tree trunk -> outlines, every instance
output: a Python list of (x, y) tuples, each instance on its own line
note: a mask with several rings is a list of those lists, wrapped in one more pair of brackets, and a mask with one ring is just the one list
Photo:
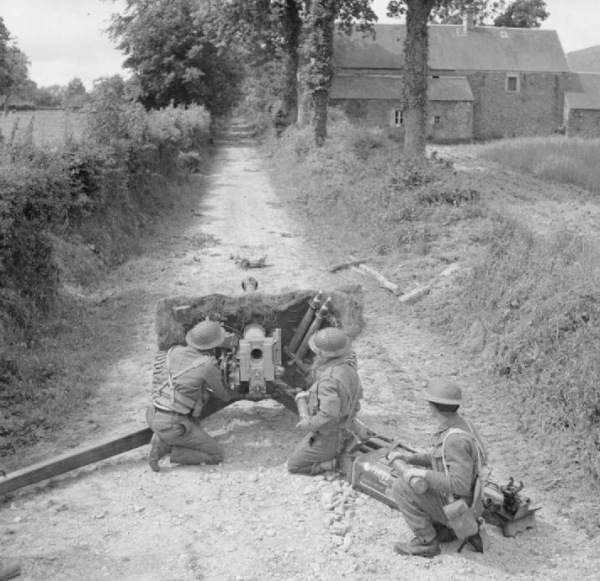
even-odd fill
[(314, 108), (314, 116), (313, 120), (314, 128), (314, 136), (316, 145), (320, 147), (324, 144), (327, 137), (327, 122), (328, 118), (327, 111), (329, 96), (327, 90), (315, 90), (312, 97)]
[(283, 122), (286, 127), (290, 125), (295, 124), (298, 118), (298, 73), (299, 63), (300, 41), (302, 22), (296, 0), (287, 0), (285, 5), (283, 21), (284, 29), (283, 57), (284, 75), (284, 84), (282, 98)]
[(404, 85), (404, 100), (406, 112), (404, 147), (404, 153), (408, 156), (421, 157), (425, 155), (428, 104), (427, 100), (428, 52), (428, 30), (427, 25), (430, 13), (436, 0), (406, 0), (407, 6), (406, 37), (404, 47), (405, 58)]
[(308, 80), (308, 86), (311, 92), (314, 109), (314, 130), (315, 142), (318, 147), (323, 145), (327, 136), (327, 110), (329, 99), (329, 92), (333, 76), (333, 45), (335, 30), (335, 19), (337, 12), (337, 0), (314, 0), (310, 22), (309, 41), (309, 54), (310, 60)]

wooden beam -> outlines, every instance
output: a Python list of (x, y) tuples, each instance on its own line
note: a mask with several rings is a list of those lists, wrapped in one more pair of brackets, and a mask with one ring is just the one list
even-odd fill
[(79, 451), (73, 451), (47, 461), (41, 462), (9, 474), (5, 477), (0, 479), (0, 496), (21, 488), (84, 466), (139, 447), (149, 443), (152, 435), (150, 428), (145, 428), (121, 437), (87, 447)]

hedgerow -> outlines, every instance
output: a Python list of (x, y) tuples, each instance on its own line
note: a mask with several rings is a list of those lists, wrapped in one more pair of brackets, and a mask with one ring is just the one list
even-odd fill
[[(203, 107), (178, 108), (173, 106), (148, 113), (110, 84), (98, 86), (87, 112), (84, 138), (76, 141), (67, 137), (61, 147), (43, 149), (36, 146), (34, 121), (22, 131), (16, 123), (12, 134), (0, 146), (0, 405), (15, 414), (28, 416), (32, 402), (48, 397), (43, 388), (44, 378), (55, 374), (44, 371), (50, 363), (27, 353), (50, 332), (52, 315), (60, 309), (63, 271), (59, 249), (75, 244), (92, 251), (99, 265), (106, 267), (124, 260), (133, 249), (142, 229), (174, 202), (165, 196), (168, 182), (186, 177), (186, 170), (178, 161), (178, 156), (191, 150), (200, 158), (210, 141), (210, 117)], [(5, 435), (0, 428), (0, 439)]]

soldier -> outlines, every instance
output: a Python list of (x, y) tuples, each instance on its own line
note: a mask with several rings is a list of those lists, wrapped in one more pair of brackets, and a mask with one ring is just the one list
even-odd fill
[(315, 353), (313, 368), (316, 379), (308, 392), (309, 417), (301, 419), (296, 427), (306, 433), (293, 452), (287, 463), (288, 472), (315, 475), (336, 468), (337, 458), (351, 434), (350, 427), (360, 406), (359, 402), (363, 394), (362, 385), (356, 369), (356, 358), (351, 350), (352, 340), (341, 329), (329, 327), (316, 332), (309, 340), (310, 349)]
[[(400, 459), (409, 464), (392, 488), (393, 497), (407, 524), (416, 536), (408, 543), (398, 542), (393, 547), (398, 554), (431, 557), (440, 554), (440, 542), (451, 542), (457, 538), (443, 508), (453, 501), (463, 499), (470, 510), (477, 531), (477, 524), (474, 519), (480, 516), (483, 509), (482, 499), (483, 485), (480, 475), (486, 461), (486, 453), (477, 430), (457, 412), (462, 400), (461, 389), (452, 381), (437, 379), (430, 381), (425, 393), (425, 398), (429, 403), (429, 409), (439, 428), (434, 437), (433, 449), (426, 453), (415, 453), (393, 452), (388, 455), (388, 460)], [(422, 494), (417, 494), (408, 483), (415, 477), (425, 479), (429, 488)], [(477, 551), (482, 551), (482, 541), (478, 532), (468, 539)]]
[(186, 346), (176, 346), (168, 351), (163, 369), (154, 377), (153, 404), (147, 409), (147, 422), (153, 432), (148, 460), (150, 467), (155, 472), (159, 472), (159, 460), (169, 454), (171, 463), (186, 464), (218, 464), (224, 460), (224, 451), (221, 445), (215, 440), (200, 426), (199, 419), (204, 404), (213, 396), (226, 402), (230, 401), (235, 395), (224, 385), (215, 356), (215, 348), (221, 344), (225, 338), (226, 334), (222, 326), (217, 322), (206, 320), (193, 327), (186, 335)]

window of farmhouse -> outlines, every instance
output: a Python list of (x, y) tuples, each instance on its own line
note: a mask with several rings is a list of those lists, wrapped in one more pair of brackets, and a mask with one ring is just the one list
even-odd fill
[(399, 126), (403, 125), (403, 111), (401, 110), (396, 110), (394, 111), (393, 122), (394, 126)]
[(519, 76), (515, 74), (508, 74), (506, 78), (506, 91), (509, 92), (518, 92), (519, 90)]

